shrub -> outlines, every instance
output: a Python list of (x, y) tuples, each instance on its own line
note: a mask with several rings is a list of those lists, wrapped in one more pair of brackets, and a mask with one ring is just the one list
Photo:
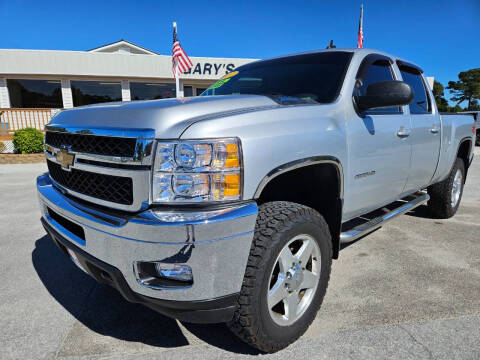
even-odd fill
[(5, 146), (4, 142), (0, 141), (0, 154), (4, 152), (6, 150), (6, 146)]
[(15, 150), (15, 152), (24, 154), (37, 153), (41, 153), (44, 148), (44, 137), (42, 133), (38, 130), (34, 128), (26, 128), (15, 131), (13, 138), (13, 143)]

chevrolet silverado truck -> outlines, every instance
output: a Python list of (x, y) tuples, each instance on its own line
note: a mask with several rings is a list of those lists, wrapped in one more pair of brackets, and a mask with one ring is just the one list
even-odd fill
[(129, 301), (142, 304), (181, 321), (203, 323), (225, 322), (239, 338), (266, 353), (284, 348), (301, 336), (313, 321), (325, 295), (333, 261), (338, 258), (341, 244), (353, 241), (381, 227), (387, 221), (425, 203), (435, 217), (450, 218), (458, 210), (476, 136), (472, 115), (439, 115), (421, 67), (386, 53), (365, 49), (329, 49), (274, 58), (242, 65), (215, 83), (199, 97), (95, 105), (62, 111), (47, 125), (45, 151), (49, 171), (36, 179), (43, 226), (58, 247), (95, 280), (113, 286)]

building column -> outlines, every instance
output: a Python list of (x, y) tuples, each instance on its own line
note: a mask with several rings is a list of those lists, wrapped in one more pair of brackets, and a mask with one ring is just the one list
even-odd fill
[(0, 108), (9, 108), (11, 107), (9, 97), (7, 82), (5, 78), (0, 78)]
[(64, 109), (73, 108), (73, 100), (71, 88), (71, 84), (69, 79), (62, 79), (61, 82), (61, 87), (62, 95), (63, 105)]
[(180, 87), (179, 94), (176, 95), (177, 99), (178, 97), (183, 98), (184, 96), (184, 85), (182, 80), (180, 80), (179, 83)]
[(127, 80), (122, 80), (121, 82), (122, 100), (123, 101), (131, 101), (130, 82)]

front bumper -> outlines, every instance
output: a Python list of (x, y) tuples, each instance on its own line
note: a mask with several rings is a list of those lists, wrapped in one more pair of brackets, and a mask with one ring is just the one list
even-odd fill
[[(146, 303), (160, 311), (167, 304), (170, 309), (181, 308), (181, 313), (188, 311), (188, 307), (198, 310), (211, 310), (216, 307), (226, 307), (240, 291), (249, 254), (258, 209), (255, 202), (246, 202), (218, 212), (202, 212), (188, 213), (189, 220), (184, 220), (186, 213), (177, 211), (161, 212), (150, 210), (128, 216), (103, 212), (97, 208), (89, 207), (62, 194), (53, 184), (47, 173), (37, 178), (37, 187), (42, 216), (42, 221), (47, 231), (58, 244), (75, 252), (80, 259), (86, 259), (114, 279), (111, 284), (119, 290), (125, 298), (131, 301)], [(136, 261), (158, 261), (185, 264), (191, 267), (193, 275), (193, 284), (184, 287), (152, 288), (141, 284), (133, 267)], [(83, 239), (76, 235), (77, 232), (62, 225), (51, 216), (48, 209), (83, 229)], [(166, 315), (180, 318), (175, 312)], [(92, 271), (88, 271), (91, 275), (100, 280)]]

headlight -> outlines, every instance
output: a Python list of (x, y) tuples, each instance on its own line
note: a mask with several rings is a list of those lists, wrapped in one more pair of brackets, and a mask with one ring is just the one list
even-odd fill
[(217, 139), (215, 140), (182, 141), (168, 142), (158, 141), (155, 156), (152, 190), (152, 200), (156, 203), (237, 200), (242, 198), (242, 157), (239, 139)]

